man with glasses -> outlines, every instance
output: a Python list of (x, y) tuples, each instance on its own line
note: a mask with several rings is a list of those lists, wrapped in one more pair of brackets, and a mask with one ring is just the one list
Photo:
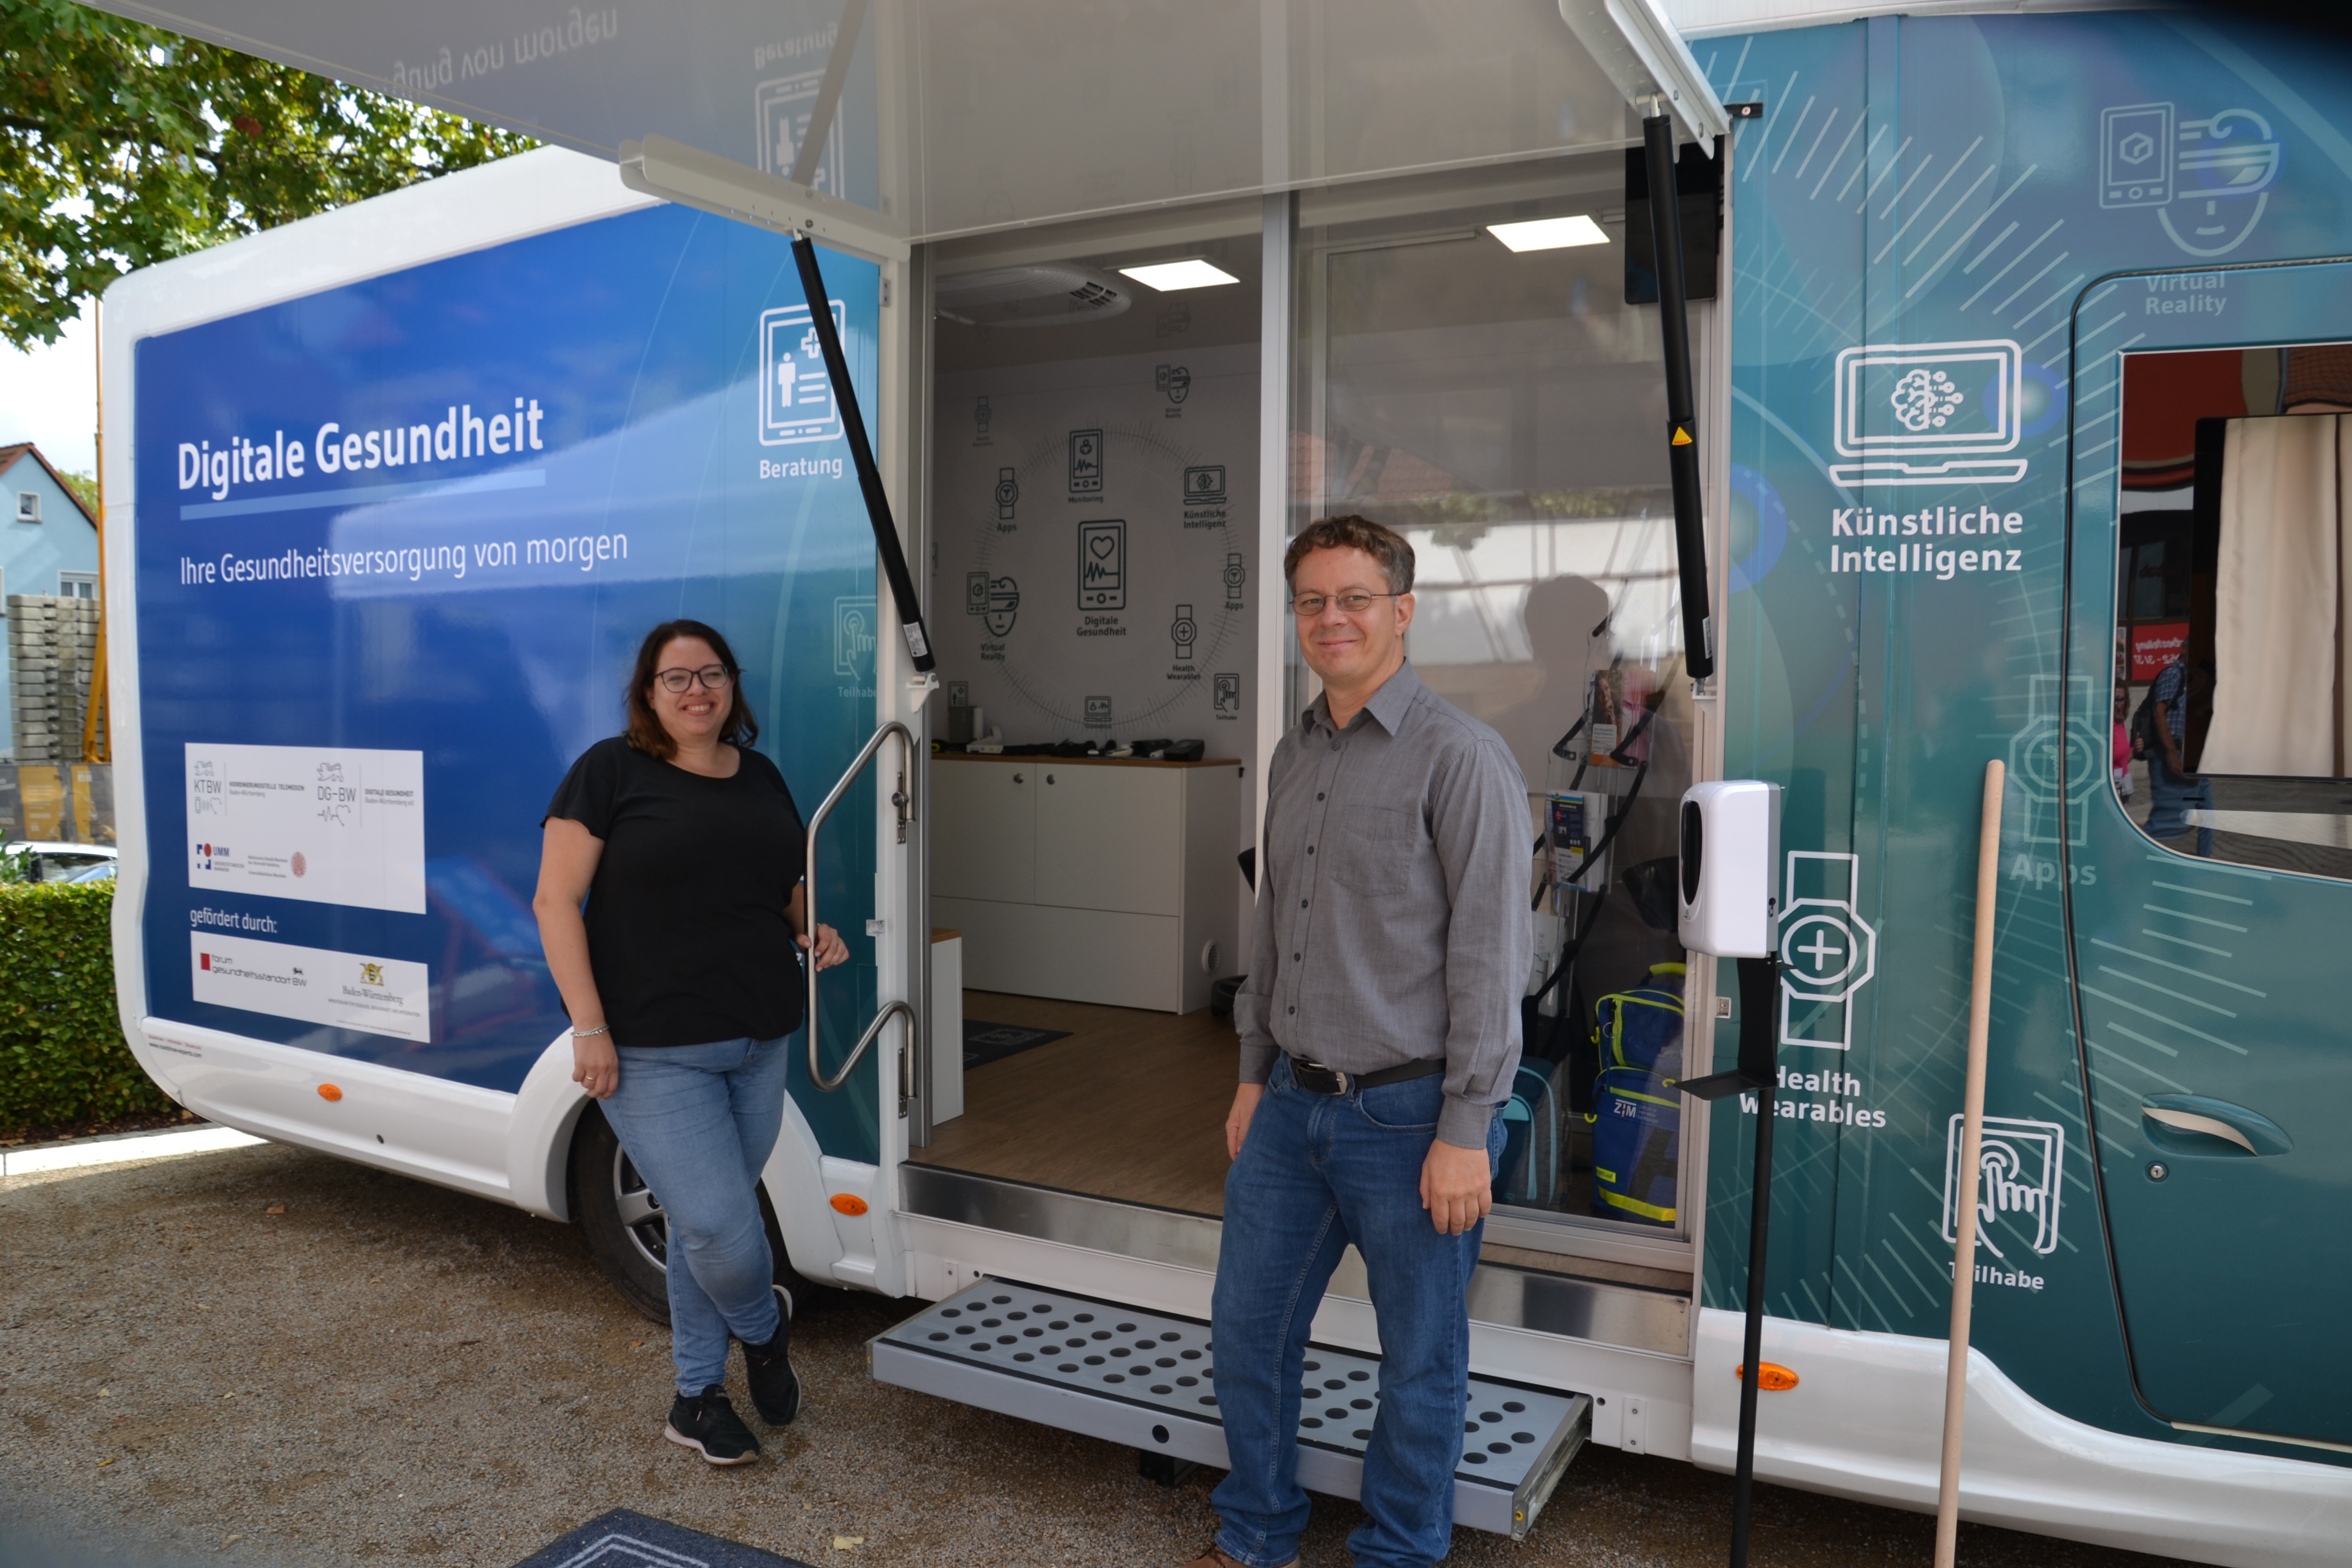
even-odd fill
[[(1236, 999), (1241, 1081), (1226, 1126), (1231, 1167), (1213, 1311), (1216, 1397), (1233, 1466), (1213, 1496), (1223, 1527), (1195, 1568), (1287, 1568), (1310, 1510), (1295, 1475), (1301, 1417), (1366, 1444), (1361, 1498), (1368, 1519), (1348, 1541), (1358, 1568), (1427, 1568), (1448, 1552), (1467, 1382), (1466, 1292), (1503, 1141), (1499, 1116), (1520, 1055), (1518, 1007), (1533, 956), (1526, 900), (1531, 826), (1522, 773), (1502, 738), (1423, 686), (1405, 658), (1403, 638), (1414, 615), (1412, 549), (1392, 530), (1354, 516), (1318, 521), (1293, 540), (1285, 560), (1300, 651), (1325, 689), (1278, 745), (1269, 773), (1251, 970)], [(1349, 1243), (1362, 1256), (1383, 1350), (1377, 1399), (1365, 1385), (1314, 1390), (1314, 1406), (1301, 1411), (1308, 1329), (1337, 1263)]]

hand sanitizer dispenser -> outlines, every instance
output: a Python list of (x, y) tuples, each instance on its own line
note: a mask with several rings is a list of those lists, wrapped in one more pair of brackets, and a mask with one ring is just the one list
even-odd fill
[(1692, 785), (1681, 802), (1677, 935), (1685, 949), (1722, 957), (1764, 958), (1774, 954), (1780, 904), (1780, 786), (1755, 781), (1721, 781)]

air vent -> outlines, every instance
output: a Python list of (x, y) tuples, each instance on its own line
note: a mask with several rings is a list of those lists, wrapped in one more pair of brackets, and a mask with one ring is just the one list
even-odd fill
[(1006, 327), (1052, 326), (1102, 320), (1127, 310), (1133, 300), (1126, 286), (1111, 276), (1075, 264), (1052, 263), (997, 268), (940, 278), (935, 290), (936, 310), (940, 316), (971, 325)]

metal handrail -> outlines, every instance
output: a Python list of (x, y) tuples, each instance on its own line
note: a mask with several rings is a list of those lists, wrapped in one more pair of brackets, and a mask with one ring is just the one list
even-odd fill
[(805, 838), (804, 921), (812, 944), (806, 963), (806, 1026), (810, 1078), (821, 1092), (838, 1091), (891, 1016), (904, 1016), (909, 1045), (914, 1040), (918, 1021), (914, 1008), (903, 999), (884, 1004), (836, 1074), (828, 1079), (820, 1066), (818, 989), (819, 970), (814, 958), (814, 940), (818, 926), (818, 852), (820, 833), (824, 824), (887, 739), (895, 734), (903, 747), (904, 771), (890, 801), (898, 811), (898, 837), (903, 843), (908, 824), (916, 818), (910, 781), (916, 759), (914, 736), (902, 721), (887, 721), (875, 731), (810, 819)]

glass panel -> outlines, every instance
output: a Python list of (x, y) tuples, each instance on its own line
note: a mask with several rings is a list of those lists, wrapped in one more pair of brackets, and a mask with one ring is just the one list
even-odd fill
[(1100, 231), (1036, 243), (1037, 259), (947, 258), (934, 284), (929, 621), (942, 686), (928, 800), (932, 922), (957, 932), (961, 992), (934, 985), (934, 1031), (960, 1003), (962, 1052), (934, 1068), (935, 1135), (916, 1162), (1197, 1214), (1222, 1215), (1228, 1162), (1218, 1128), (1234, 1096), (1234, 1036), (1217, 990), (1247, 965), (1240, 941), (1252, 895), (1235, 858), (1255, 837), (1250, 783), (1257, 690), (1258, 533), (1262, 236), (1255, 209), (1245, 233), (1173, 235), (1111, 248)]
[[(937, 237), (1102, 212), (1625, 143), (1625, 103), (1552, 5), (1444, 6), (1434, 0), (1204, 0), (1176, 6), (1148, 0), (1004, 4), (997, 0), (909, 0), (866, 8), (814, 184), (904, 220), (916, 237)], [(184, 0), (166, 12), (135, 0), (114, 0), (108, 8), (608, 158), (626, 141), (658, 133), (769, 174), (789, 174), (807, 132), (845, 11), (839, 0), (605, 0), (568, 9), (530, 0), (416, 0), (399, 7), (320, 6), (295, 0)]]
[(1627, 136), (1624, 105), (1552, 6), (1444, 6), (1427, 0), (1360, 0), (1345, 7), (1220, 0), (1171, 7), (1146, 0), (1114, 0), (1084, 7), (929, 0), (914, 7), (907, 100), (919, 109), (919, 185), (908, 208), (920, 233), (940, 236), (1099, 211), (1622, 143)]
[[(1655, 311), (1624, 305), (1620, 159), (1562, 165), (1549, 199), (1444, 208), (1437, 201), (1385, 203), (1397, 216), (1305, 226), (1299, 237), (1299, 364), (1292, 531), (1315, 517), (1356, 512), (1402, 531), (1417, 552), (1417, 610), (1407, 649), (1430, 687), (1503, 733), (1528, 785), (1538, 961), (1527, 1055), (1507, 1113), (1509, 1139), (1497, 1201), (1523, 1215), (1685, 1231), (1677, 1189), (1682, 967), (1671, 896), (1675, 803), (1688, 782), (1691, 717), (1682, 668), (1669, 478), (1656, 436), (1666, 416)], [(1580, 214), (1600, 219), (1606, 242), (1515, 254), (1484, 228), (1488, 223)], [(1312, 700), (1312, 681), (1292, 650), (1293, 707)]]
[(2122, 378), (2117, 662), (2113, 780), (2129, 817), (2152, 837), (2192, 855), (2352, 878), (2352, 716), (2345, 698), (2346, 480), (2352, 465), (2352, 343), (2179, 349), (2126, 355)]

